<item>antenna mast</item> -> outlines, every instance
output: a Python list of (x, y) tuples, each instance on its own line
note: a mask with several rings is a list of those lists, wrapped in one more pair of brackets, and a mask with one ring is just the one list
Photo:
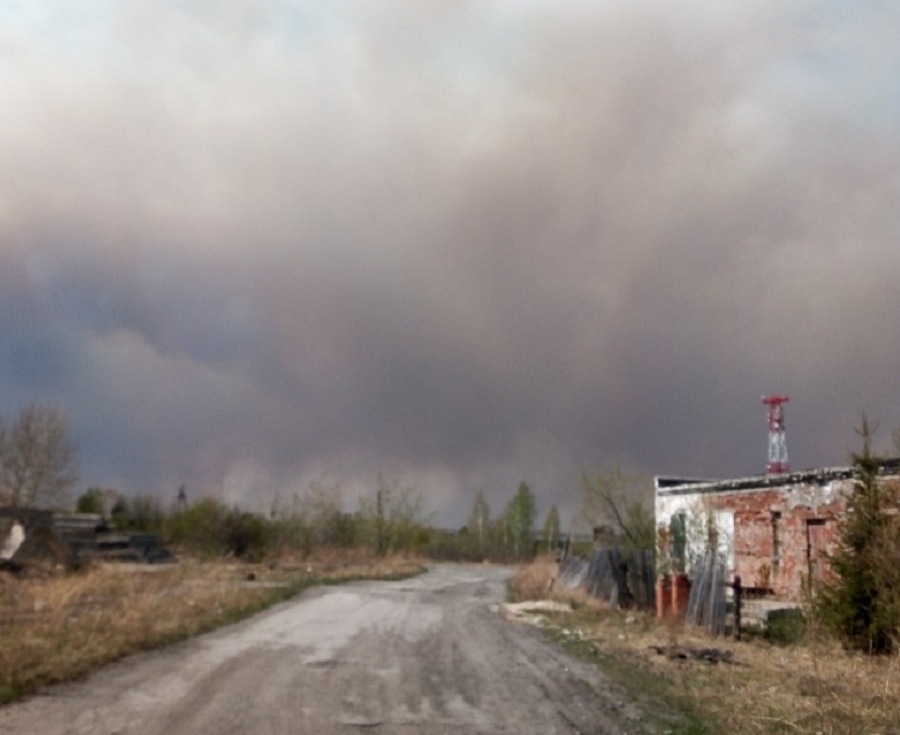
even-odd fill
[(783, 404), (789, 401), (789, 396), (764, 396), (761, 402), (768, 407), (768, 461), (766, 470), (767, 474), (779, 474), (789, 472), (788, 454), (787, 449)]

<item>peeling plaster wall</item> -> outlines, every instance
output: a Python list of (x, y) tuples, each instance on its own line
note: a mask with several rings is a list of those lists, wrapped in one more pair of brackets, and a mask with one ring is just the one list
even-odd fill
[[(827, 560), (827, 555), (837, 549), (837, 520), (845, 508), (845, 499), (854, 487), (853, 471), (850, 467), (779, 476), (769, 476), (722, 482), (688, 482), (679, 485), (675, 481), (657, 477), (656, 512), (657, 526), (668, 529), (679, 514), (684, 514), (689, 529), (687, 549), (688, 562), (706, 547), (707, 528), (715, 528), (719, 536), (719, 551), (727, 557), (730, 574), (740, 575), (744, 586), (773, 592), (776, 597), (799, 602), (810, 579), (814, 584), (828, 579), (831, 573)], [(885, 475), (885, 479), (898, 480), (897, 474)], [(733, 533), (728, 533), (728, 518), (733, 524)], [(664, 549), (657, 549), (662, 557)]]

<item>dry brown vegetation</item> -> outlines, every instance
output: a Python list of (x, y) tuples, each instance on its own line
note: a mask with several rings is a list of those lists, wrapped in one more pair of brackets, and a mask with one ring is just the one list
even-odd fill
[(185, 560), (164, 566), (98, 565), (77, 574), (24, 580), (0, 572), (0, 703), (14, 699), (41, 686), (77, 677), (104, 663), (137, 651), (164, 645), (241, 618), (288, 597), (313, 584), (365, 578), (393, 578), (414, 574), (422, 568), (415, 561), (399, 558), (366, 559), (359, 554), (323, 554), (299, 561), (286, 558), (271, 566)]
[[(521, 570), (512, 585), (519, 599), (566, 599), (572, 604), (572, 613), (548, 615), (548, 625), (571, 646), (602, 661), (614, 677), (618, 672), (637, 695), (670, 698), (683, 704), (696, 715), (696, 728), (685, 732), (732, 733), (736, 735), (759, 735), (771, 733), (795, 733), (801, 735), (900, 735), (900, 656), (870, 656), (846, 651), (818, 630), (808, 630), (802, 641), (788, 645), (775, 644), (756, 636), (740, 642), (711, 636), (683, 625), (663, 624), (648, 614), (613, 610), (581, 593), (554, 589), (547, 592), (557, 565), (545, 558)], [(660, 655), (657, 650), (713, 648), (730, 650), (734, 663), (714, 663)]]

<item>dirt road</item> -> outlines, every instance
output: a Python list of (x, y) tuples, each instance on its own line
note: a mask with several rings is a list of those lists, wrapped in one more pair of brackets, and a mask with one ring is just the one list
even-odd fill
[(566, 656), (532, 627), (507, 620), (502, 607), (508, 570), (494, 567), (440, 565), (421, 577), (400, 582), (364, 583), (317, 589), (248, 621), (159, 652), (133, 657), (106, 668), (82, 682), (55, 687), (29, 700), (0, 709), (0, 731), (4, 734), (152, 734), (306, 733), (321, 735), (367, 731), (382, 733), (604, 733), (639, 733), (635, 714), (595, 668)]

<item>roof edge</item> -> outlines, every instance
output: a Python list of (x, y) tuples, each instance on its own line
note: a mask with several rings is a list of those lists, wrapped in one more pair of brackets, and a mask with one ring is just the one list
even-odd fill
[[(655, 476), (654, 481), (657, 496), (669, 496), (689, 494), (705, 494), (719, 492), (762, 489), (800, 484), (814, 484), (823, 485), (831, 481), (855, 478), (859, 476), (859, 471), (855, 466), (842, 467), (818, 468), (789, 473), (761, 475), (727, 480), (702, 480), (690, 478), (681, 478), (670, 476)], [(891, 475), (900, 474), (900, 458), (884, 459), (879, 464), (879, 475)]]

